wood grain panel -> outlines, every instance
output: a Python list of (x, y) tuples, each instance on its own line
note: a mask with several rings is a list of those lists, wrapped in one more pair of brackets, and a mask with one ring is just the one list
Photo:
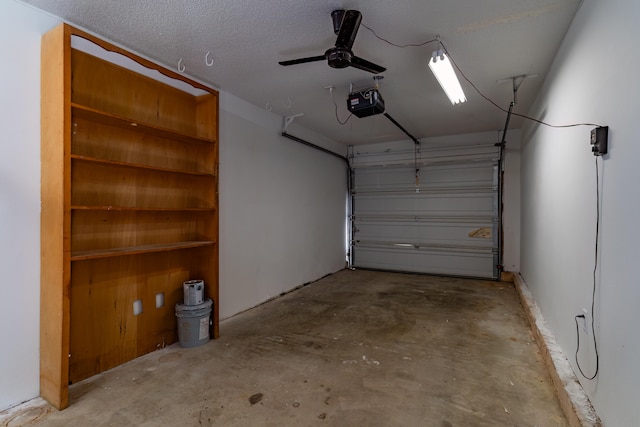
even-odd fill
[(40, 395), (58, 409), (64, 409), (68, 404), (68, 391), (67, 387), (68, 373), (69, 332), (69, 283), (70, 279), (68, 245), (69, 230), (67, 216), (68, 193), (69, 187), (68, 161), (64, 155), (69, 139), (69, 121), (65, 114), (69, 104), (69, 96), (70, 74), (64, 66), (70, 55), (65, 27), (59, 26), (45, 35), (42, 40), (41, 69), (41, 162), (42, 166), (41, 181), (41, 280), (40, 343), (41, 352), (40, 361)]
[(164, 123), (158, 124), (152, 124), (132, 118), (93, 108), (82, 104), (72, 103), (73, 112), (74, 116), (85, 119), (97, 122), (110, 126), (118, 127), (137, 131), (154, 137), (175, 139), (176, 141), (196, 143), (215, 143), (215, 138), (199, 136), (192, 133), (168, 128), (163, 126)]
[(73, 185), (71, 198), (74, 205), (130, 207), (151, 208), (214, 208), (212, 201), (216, 179), (212, 176), (196, 176), (161, 172), (113, 165), (101, 164), (74, 159), (72, 170)]
[(219, 118), (218, 97), (217, 93), (212, 93), (197, 97), (196, 106), (197, 134), (196, 134), (201, 137), (215, 139), (217, 140), (218, 136), (218, 126)]
[(72, 59), (73, 93), (72, 98), (73, 102), (122, 116), (171, 129), (196, 135), (195, 116), (196, 103), (193, 96), (170, 86), (80, 51), (74, 51)]
[[(218, 287), (219, 265), (219, 245), (217, 244), (200, 252), (199, 264), (208, 266), (206, 272), (203, 272), (203, 276), (208, 278), (205, 284), (205, 296), (213, 300), (212, 324), (210, 330), (210, 336), (213, 338), (219, 338), (219, 291)], [(210, 95), (205, 95), (198, 97), (197, 108), (197, 112), (198, 136), (215, 139), (218, 140), (219, 126), (219, 101), (217, 92)], [(219, 230), (219, 210), (215, 210), (212, 221), (204, 221), (199, 223), (201, 234), (208, 235), (218, 236)], [(216, 177), (215, 191), (212, 195), (212, 202), (214, 206), (218, 206), (218, 184), (217, 173), (219, 149), (219, 143), (213, 147), (215, 152), (213, 153), (214, 159), (212, 163)]]
[(145, 165), (162, 168), (213, 174), (214, 170), (214, 149), (213, 144), (204, 142), (200, 143), (185, 144), (173, 139), (157, 137), (144, 132), (140, 132), (135, 129), (110, 126), (75, 115), (73, 121), (72, 154), (115, 161)]
[[(71, 329), (71, 383), (76, 382), (118, 365), (139, 356), (171, 344), (177, 341), (177, 322), (175, 316), (175, 305), (182, 302), (182, 283), (187, 280), (202, 278), (206, 283), (215, 283), (208, 268), (199, 262), (207, 251), (204, 247), (182, 251), (158, 254), (150, 254), (75, 262), (73, 266), (71, 315), (75, 318), (82, 318), (82, 322), (74, 322)], [(138, 299), (142, 301), (143, 312), (135, 317), (132, 304)], [(155, 295), (161, 291), (164, 295), (164, 306), (156, 308)]]
[(138, 260), (132, 257), (119, 257), (92, 262), (74, 263), (71, 288), (71, 316), (74, 320), (71, 329), (70, 383), (73, 383), (137, 357), (137, 322), (133, 314), (133, 302), (138, 296), (137, 264)]
[[(140, 292), (145, 312), (138, 318), (140, 334), (137, 344), (137, 354), (142, 355), (160, 349), (177, 341), (177, 320), (175, 316), (175, 305), (183, 302), (183, 282), (197, 277), (193, 273), (193, 268), (185, 268), (185, 265), (193, 264), (193, 260), (188, 260), (184, 257), (191, 256), (191, 252), (176, 254), (178, 259), (172, 257), (174, 265), (161, 272), (154, 268), (145, 270), (141, 278), (142, 288)], [(157, 308), (155, 302), (157, 293), (164, 293), (164, 307)]]
[(164, 244), (173, 242), (194, 241), (206, 240), (212, 236), (206, 225), (212, 223), (213, 212), (182, 211), (124, 211), (102, 210), (74, 210), (72, 214), (72, 224), (73, 232), (71, 244), (71, 252), (154, 244)]
[(178, 251), (193, 248), (205, 247), (210, 246), (214, 246), (216, 242), (212, 241), (187, 241), (185, 242), (175, 242), (163, 244), (154, 244), (116, 248), (100, 249), (96, 249), (84, 251), (72, 252), (71, 257), (71, 261), (77, 261), (97, 259), (155, 253)]

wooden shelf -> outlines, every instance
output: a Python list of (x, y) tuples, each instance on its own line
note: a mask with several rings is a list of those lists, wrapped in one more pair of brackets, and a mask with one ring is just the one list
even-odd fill
[(181, 142), (214, 144), (216, 141), (212, 139), (200, 137), (149, 124), (144, 123), (126, 118), (88, 107), (75, 103), (71, 103), (73, 116), (101, 123), (107, 125), (132, 130), (154, 136), (169, 139), (175, 139)]
[(172, 251), (216, 245), (214, 241), (193, 241), (191, 242), (180, 242), (161, 244), (155, 244), (118, 248), (101, 249), (97, 250), (81, 251), (71, 252), (71, 261), (77, 261), (102, 258), (130, 255), (135, 255), (148, 253)]
[(117, 167), (122, 167), (138, 169), (144, 169), (154, 171), (182, 174), (201, 176), (215, 177), (214, 174), (191, 171), (164, 168), (140, 164), (102, 159), (86, 156), (71, 154), (70, 158), (82, 161), (114, 166)]
[(159, 208), (169, 208), (173, 209), (188, 208), (214, 208), (217, 204), (214, 199), (217, 179), (211, 175), (172, 173), (145, 168), (117, 166), (111, 163), (84, 161), (72, 158), (71, 177), (72, 181), (70, 205), (87, 206), (120, 206), (152, 209)]
[[(201, 84), (66, 24), (61, 24), (43, 36), (41, 70), (41, 204), (40, 395), (60, 410), (69, 404), (68, 386), (177, 341), (178, 330), (173, 308), (182, 299), (182, 282), (196, 278), (206, 281), (205, 296), (214, 302), (209, 330), (211, 339), (219, 337), (219, 280), (218, 137), (218, 92)], [(153, 77), (157, 72), (199, 90), (186, 91)], [(114, 52), (138, 63), (148, 70), (115, 62), (104, 52)], [(138, 300), (145, 309), (135, 315), (130, 307)], [(164, 295), (165, 304), (159, 308), (155, 302), (159, 293)]]
[(209, 212), (213, 213), (217, 210), (214, 208), (143, 208), (120, 206), (87, 206), (73, 205), (69, 208), (72, 210), (83, 210), (106, 211), (123, 211), (146, 212)]

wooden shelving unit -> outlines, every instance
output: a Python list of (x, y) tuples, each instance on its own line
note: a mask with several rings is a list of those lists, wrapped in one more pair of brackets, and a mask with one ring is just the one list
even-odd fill
[[(214, 301), (211, 336), (218, 337), (218, 103), (216, 91), (63, 23), (45, 35), (42, 44), (42, 206), (41, 229), (41, 396), (60, 409), (68, 405), (68, 385), (175, 342), (177, 335), (174, 306), (182, 300), (182, 282), (191, 279), (204, 279), (206, 296)], [(97, 51), (114, 52), (162, 75), (190, 85), (194, 90), (183, 90), (133, 70), (77, 48), (73, 41), (88, 41), (98, 47)], [(134, 315), (134, 301), (142, 301), (142, 313)]]

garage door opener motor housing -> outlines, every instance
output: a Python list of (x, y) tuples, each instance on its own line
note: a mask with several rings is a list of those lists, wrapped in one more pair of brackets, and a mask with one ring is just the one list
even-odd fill
[(360, 118), (384, 113), (385, 109), (384, 101), (377, 89), (372, 88), (361, 91), (353, 92), (348, 96), (347, 104), (350, 112)]

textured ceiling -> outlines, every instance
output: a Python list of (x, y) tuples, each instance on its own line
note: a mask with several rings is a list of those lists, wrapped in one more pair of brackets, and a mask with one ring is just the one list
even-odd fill
[[(352, 117), (345, 126), (338, 123), (327, 86), (335, 86), (333, 92), (341, 121), (348, 117), (346, 101), (350, 85), (359, 90), (374, 85), (373, 75), (353, 68), (332, 69), (324, 61), (285, 67), (278, 65), (278, 61), (322, 54), (336, 42), (330, 15), (333, 9), (358, 9), (363, 15), (362, 23), (395, 44), (416, 44), (433, 39), (439, 34), (459, 67), (481, 92), (506, 109), (513, 98), (512, 83), (499, 81), (513, 76), (538, 75), (523, 81), (518, 92), (517, 112), (526, 114), (581, 0), (395, 0), (267, 0), (23, 0), (70, 22), (176, 69), (181, 58), (188, 74), (282, 116), (304, 113), (295, 121), (346, 145), (406, 139), (405, 135), (381, 115), (364, 118)], [(417, 138), (463, 133), (500, 130), (507, 116), (484, 99), (465, 80), (462, 85), (469, 101), (452, 107), (427, 66), (427, 60), (438, 45), (432, 42), (419, 47), (395, 47), (375, 37), (369, 29), (361, 26), (353, 47), (355, 54), (387, 68), (379, 85), (388, 113)], [(204, 64), (207, 51), (214, 65)], [(510, 127), (519, 127), (520, 121), (515, 118)]]

